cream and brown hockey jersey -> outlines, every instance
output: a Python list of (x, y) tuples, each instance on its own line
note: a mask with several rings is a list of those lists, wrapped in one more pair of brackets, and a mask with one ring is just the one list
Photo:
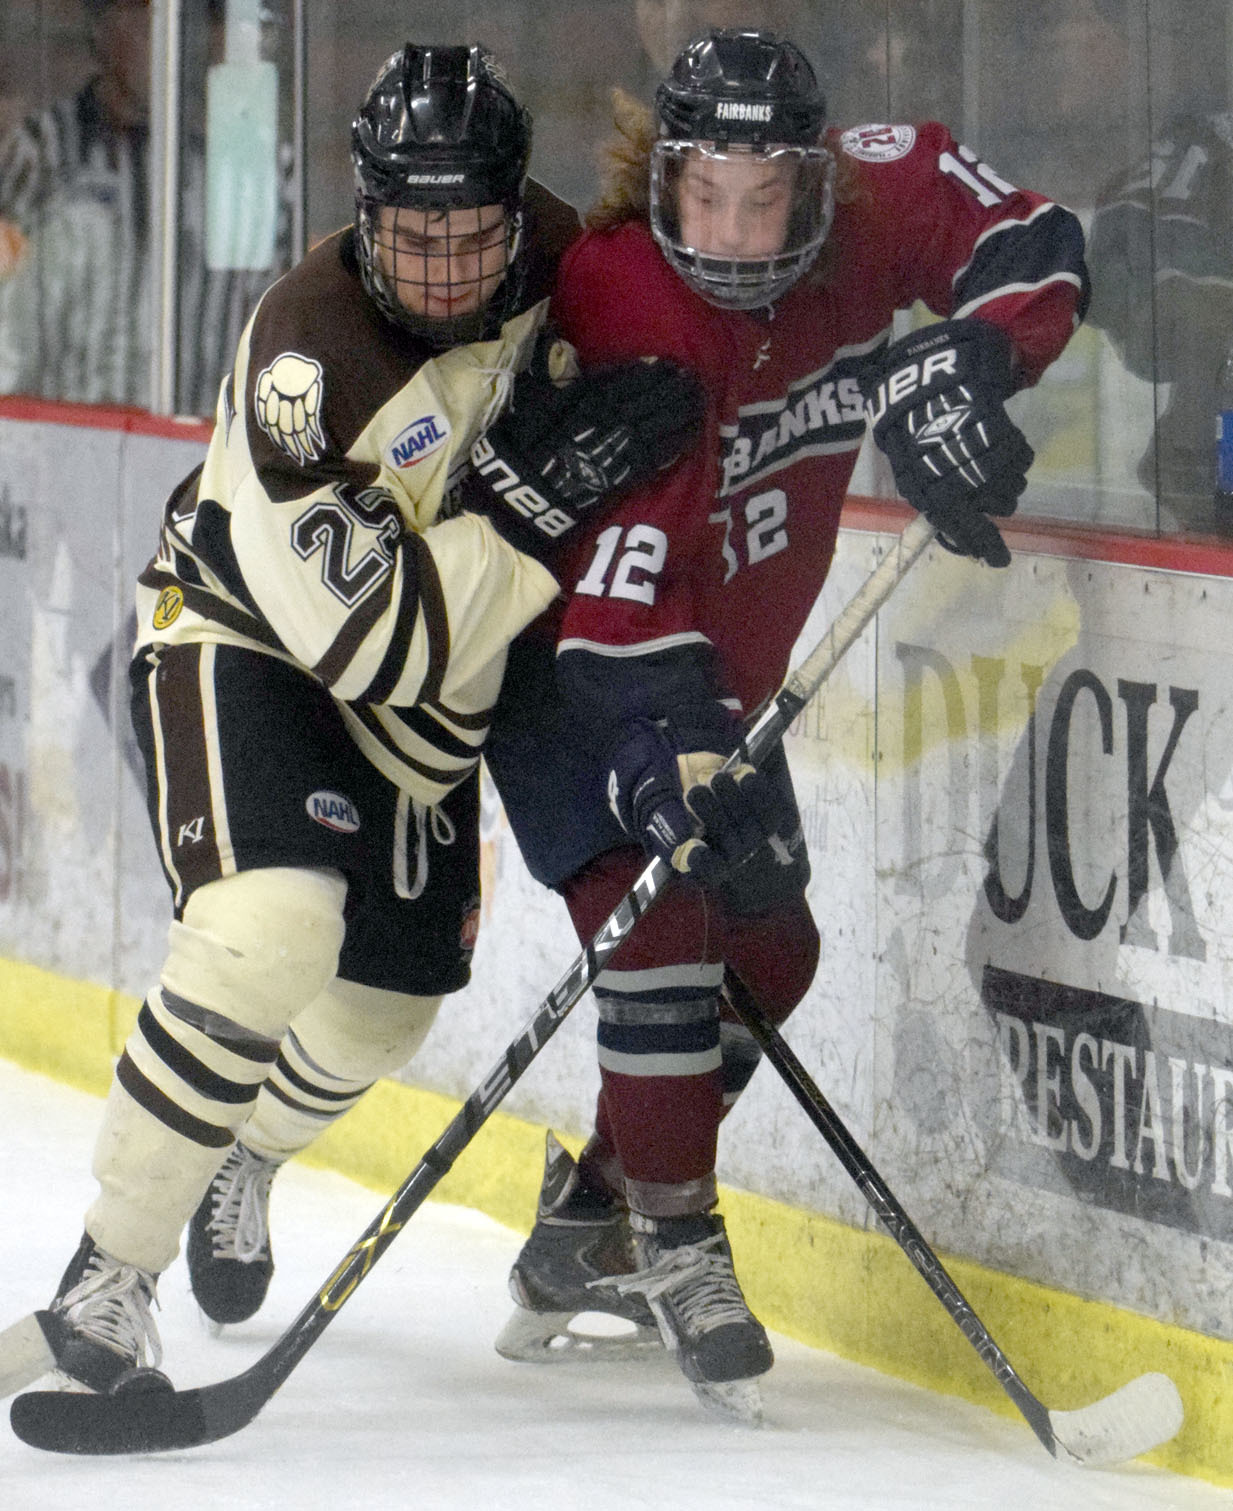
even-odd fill
[(213, 435), (204, 464), (175, 491), (166, 507), (158, 552), (139, 580), (137, 656), (152, 657), (168, 646), (197, 642), (228, 643), (280, 658), (305, 669), (329, 690), (362, 752), (392, 781), (422, 803), (435, 803), (476, 766), (504, 669), (507, 643), (556, 596), (557, 583), (545, 567), (513, 549), (482, 516), (463, 512), (448, 518), (447, 500), (474, 442), (506, 405), (513, 376), (525, 366), (544, 320), (554, 262), (577, 229), (572, 211), (532, 185), (532, 250), (523, 311), (506, 322), (496, 338), (440, 352), (383, 321), (362, 290), (350, 230), (331, 236), (265, 294), (239, 345), (234, 368), (222, 385)]

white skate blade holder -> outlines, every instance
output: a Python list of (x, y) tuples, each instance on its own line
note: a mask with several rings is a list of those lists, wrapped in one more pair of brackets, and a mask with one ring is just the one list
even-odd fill
[[(496, 1352), (510, 1361), (525, 1363), (578, 1364), (621, 1363), (665, 1352), (658, 1329), (626, 1323), (608, 1313), (536, 1312), (518, 1306), (495, 1341)], [(763, 1417), (761, 1392), (756, 1379), (717, 1383), (690, 1381), (691, 1386), (700, 1404), (711, 1417), (749, 1427), (762, 1426)]]
[(1071, 1410), (1048, 1410), (1048, 1418), (1055, 1442), (1055, 1457), (1062, 1462), (1088, 1467), (1105, 1467), (1138, 1457), (1174, 1437), (1182, 1425), (1184, 1412), (1181, 1398), (1173, 1381), (1163, 1373), (1142, 1374), (1114, 1392), (1087, 1407)]
[(763, 1423), (763, 1408), (760, 1386), (757, 1378), (725, 1382), (689, 1382), (699, 1402), (709, 1415), (724, 1421), (751, 1428), (761, 1427)]
[(605, 1312), (537, 1312), (517, 1306), (495, 1341), (496, 1352), (514, 1362), (539, 1363), (608, 1363), (646, 1357), (650, 1353), (663, 1352), (658, 1329), (626, 1322)]
[(207, 1336), (213, 1339), (223, 1338), (227, 1330), (226, 1325), (211, 1318), (198, 1305), (197, 1312), (199, 1325)]
[(56, 1357), (35, 1314), (31, 1313), (0, 1333), (0, 1398), (14, 1394), (26, 1388), (56, 1367)]

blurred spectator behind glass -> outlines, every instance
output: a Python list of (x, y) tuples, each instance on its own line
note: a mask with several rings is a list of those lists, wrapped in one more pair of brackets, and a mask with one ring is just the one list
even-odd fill
[[(1233, 121), (1223, 69), (1209, 67), (1211, 56), (1225, 57), (1222, 29), (1229, 22), (1225, 0), (1177, 15), (1178, 36), (1163, 24), (1152, 32), (1152, 48), (1170, 49), (1175, 77), (1153, 129), (1150, 155), (1114, 173), (1099, 195), (1089, 239), (1088, 255), (1093, 294), (1088, 321), (1104, 330), (1128, 372), (1158, 385), (1156, 423), (1136, 466), (1140, 484), (1159, 495), (1161, 529), (1233, 531), (1233, 519), (1218, 517), (1215, 508), (1215, 379), (1233, 338)], [(1126, 0), (1094, 0), (1107, 23), (1125, 31)], [(1206, 41), (1200, 59), (1180, 34), (1183, 23)]]
[[(78, 401), (146, 406), (150, 397), (152, 249), (149, 201), (150, 0), (82, 0), (97, 71), (83, 87), (23, 121), (0, 142), (0, 392)], [(219, 384), (249, 312), (278, 269), (254, 273), (205, 272), (203, 255), (204, 150), (200, 135), (188, 135), (182, 150), (178, 407), (186, 413), (213, 414)], [(223, 0), (206, 0), (204, 8), (214, 28), (222, 20)]]

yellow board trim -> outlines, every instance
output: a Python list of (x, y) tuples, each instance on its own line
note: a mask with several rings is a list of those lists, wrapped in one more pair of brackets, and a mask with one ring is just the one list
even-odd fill
[[(744, 1288), (754, 1309), (768, 1326), (796, 1339), (938, 1392), (960, 1396), (1018, 1420), (1018, 1413), (891, 1239), (752, 1194), (725, 1188), (722, 1200)], [(944, 1256), (947, 1269), (1023, 1379), (1055, 1409), (1085, 1406), (1143, 1371), (1163, 1370), (1177, 1382), (1187, 1419), (1180, 1434), (1147, 1459), (1167, 1469), (1233, 1487), (1233, 1344), (1001, 1273), (963, 1259)], [(140, 1004), (116, 991), (63, 978), (27, 964), (0, 960), (0, 1057), (100, 1096)], [(385, 1080), (314, 1145), (305, 1162), (338, 1171), (384, 1194), (396, 1188), (458, 1110), (455, 1099)], [(497, 1111), (437, 1189), (439, 1199), (475, 1208), (518, 1231), (527, 1231), (542, 1171), (543, 1129)]]

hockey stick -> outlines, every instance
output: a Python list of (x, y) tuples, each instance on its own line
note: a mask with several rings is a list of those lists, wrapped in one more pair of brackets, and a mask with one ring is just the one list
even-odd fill
[(902, 1206), (772, 1023), (767, 1020), (742, 982), (729, 970), (725, 980), (729, 1002), (869, 1203), (878, 1219), (910, 1260), (1047, 1450), (1060, 1461), (1095, 1467), (1122, 1462), (1146, 1452), (1173, 1437), (1182, 1425), (1184, 1407), (1171, 1378), (1161, 1373), (1145, 1373), (1088, 1406), (1074, 1410), (1049, 1410), (1026, 1386)]
[[(140, 1453), (188, 1448), (219, 1440), (247, 1426), (272, 1397), (400, 1231), (449, 1170), (675, 873), (659, 858), (652, 861), (430, 1149), (284, 1334), (244, 1373), (207, 1386), (177, 1392), (147, 1372), (115, 1395), (36, 1391), (16, 1397), (9, 1416), (15, 1433), (30, 1445), (52, 1451), (87, 1454)], [(755, 764), (778, 742), (932, 539), (934, 530), (922, 516), (911, 522), (816, 646), (753, 723), (746, 738), (747, 757)]]

